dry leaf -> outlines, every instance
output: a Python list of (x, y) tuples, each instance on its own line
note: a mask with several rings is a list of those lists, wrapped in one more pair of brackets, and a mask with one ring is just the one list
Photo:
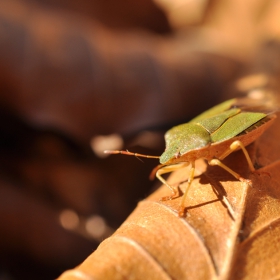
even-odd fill
[[(186, 202), (187, 206), (187, 214), (185, 219), (177, 218), (177, 211), (180, 198), (165, 202), (159, 202), (160, 197), (168, 195), (168, 190), (164, 185), (148, 198), (140, 203), (136, 209), (117, 231), (109, 238), (102, 242), (98, 249), (91, 255), (77, 268), (64, 273), (58, 280), (81, 279), (212, 279), (279, 279), (280, 275), (280, 176), (279, 172), (280, 164), (280, 151), (279, 147), (280, 131), (279, 115), (273, 125), (252, 145), (247, 148), (255, 162), (259, 167), (259, 173), (249, 174), (246, 162), (241, 152), (234, 153), (225, 160), (228, 165), (245, 177), (250, 178), (253, 182), (252, 186), (238, 181), (218, 167), (208, 167), (204, 161), (198, 161), (196, 178), (191, 188)], [(178, 185), (183, 192), (188, 173), (186, 168), (173, 173), (167, 181)], [(226, 196), (234, 212), (234, 218), (230, 215), (228, 206), (223, 197)]]

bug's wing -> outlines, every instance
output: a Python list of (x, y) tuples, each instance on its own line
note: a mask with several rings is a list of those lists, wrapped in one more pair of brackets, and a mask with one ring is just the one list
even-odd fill
[(234, 137), (243, 132), (250, 127), (262, 119), (278, 110), (275, 105), (272, 98), (267, 98), (258, 100), (250, 98), (244, 97), (246, 98), (239, 98), (231, 99), (220, 104), (206, 111), (189, 122), (192, 123), (196, 123), (200, 125), (206, 129), (211, 135), (211, 142), (214, 143), (220, 142)]
[(279, 111), (279, 107), (278, 103), (275, 99), (271, 97), (263, 98), (259, 100), (248, 98), (244, 97), (246, 98), (237, 98), (235, 102), (234, 101), (233, 106), (239, 108), (244, 112), (259, 112), (264, 113), (267, 115), (273, 114), (277, 111)]
[(222, 103), (217, 105), (202, 113), (190, 121), (189, 123), (198, 123), (203, 120), (203, 121), (214, 116), (216, 116), (225, 112), (232, 109), (237, 108), (245, 112), (259, 112), (264, 113), (268, 115), (277, 112), (275, 111), (279, 111), (279, 107), (276, 106), (277, 102), (272, 97), (268, 97), (260, 99), (253, 99), (248, 97), (244, 97), (242, 98), (236, 98), (228, 100)]
[(198, 121), (206, 119), (214, 116), (224, 112), (231, 108), (235, 104), (237, 99), (235, 98), (233, 99), (231, 99), (217, 105), (202, 113), (190, 121), (189, 123), (197, 123)]
[(214, 143), (221, 142), (234, 137), (246, 130), (248, 128), (267, 116), (268, 115), (264, 113), (248, 112), (242, 112), (226, 120), (216, 131), (211, 134), (211, 139), (213, 144)]
[(209, 133), (210, 134), (214, 132), (219, 128), (220, 128), (222, 124), (228, 120), (229, 118), (234, 116), (241, 112), (242, 111), (238, 108), (232, 108), (234, 109), (230, 109), (216, 115), (212, 117), (207, 118), (200, 120), (199, 119), (196, 123), (200, 125), (206, 129)]

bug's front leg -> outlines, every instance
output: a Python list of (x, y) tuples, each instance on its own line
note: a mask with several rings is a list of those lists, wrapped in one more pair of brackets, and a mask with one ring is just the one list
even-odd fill
[[(171, 190), (171, 194), (170, 196), (162, 197), (161, 200), (162, 201), (170, 200), (176, 197), (177, 193), (176, 189), (172, 186), (167, 183), (166, 180), (163, 179), (161, 175), (167, 173), (174, 171), (187, 166), (190, 164), (188, 163), (182, 163), (178, 164), (169, 166), (166, 166), (158, 170), (156, 174), (156, 177)], [(185, 208), (184, 204), (188, 193), (188, 191), (194, 178), (195, 167), (195, 163), (191, 161), (191, 168), (188, 179), (188, 183), (185, 191), (180, 203), (178, 214), (179, 217), (183, 217), (185, 213)]]
[(180, 216), (178, 217), (183, 217), (185, 214), (185, 206), (184, 206), (187, 195), (192, 182), (194, 178), (195, 168), (195, 162), (191, 162), (191, 168), (188, 180), (188, 183), (184, 194), (181, 200), (181, 201), (178, 214)]
[(168, 165), (170, 166), (165, 166), (159, 169), (156, 173), (156, 177), (165, 185), (171, 190), (171, 195), (169, 196), (163, 197), (162, 196), (161, 201), (173, 200), (172, 199), (176, 197), (177, 193), (176, 188), (175, 190), (174, 186), (169, 185), (167, 182), (161, 175), (172, 172), (176, 170), (180, 169), (189, 165), (189, 163), (178, 163), (180, 164)]

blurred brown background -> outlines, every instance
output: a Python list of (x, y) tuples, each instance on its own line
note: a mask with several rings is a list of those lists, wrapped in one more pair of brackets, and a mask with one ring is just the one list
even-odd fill
[(224, 1), (151, 0), (133, 1), (104, 1), (0, 0), (0, 181), (0, 279), (52, 279), (68, 268), (75, 266), (94, 250), (100, 241), (112, 233), (130, 213), (138, 202), (150, 193), (155, 186), (147, 177), (157, 161), (114, 156), (103, 158), (102, 150), (113, 148), (123, 148), (142, 153), (158, 155), (164, 150), (163, 132), (171, 126), (187, 121), (200, 112), (225, 99), (257, 89), (278, 89), (280, 49), (280, 8), (279, 1), (250, 0), (245, 2), (240, 0)]

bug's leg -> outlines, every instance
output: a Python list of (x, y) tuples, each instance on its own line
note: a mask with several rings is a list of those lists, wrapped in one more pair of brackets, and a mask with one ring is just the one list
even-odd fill
[(189, 165), (189, 163), (180, 163), (173, 165), (165, 166), (159, 169), (156, 173), (156, 177), (165, 185), (171, 190), (171, 194), (170, 196), (162, 197), (161, 200), (162, 201), (170, 200), (174, 198), (177, 194), (176, 190), (173, 186), (169, 185), (165, 179), (160, 175), (162, 175), (166, 173), (169, 173), (181, 168), (185, 167)]
[(178, 214), (179, 217), (183, 217), (185, 213), (184, 214), (185, 208), (184, 204), (190, 187), (192, 182), (194, 178), (195, 166), (195, 162), (191, 162), (191, 169), (189, 175), (187, 186), (183, 196), (180, 203)]
[(241, 148), (244, 154), (248, 164), (249, 168), (252, 173), (265, 174), (270, 177), (270, 174), (268, 172), (260, 171), (259, 171), (255, 169), (251, 159), (248, 153), (248, 152), (244, 146), (242, 142), (237, 140), (238, 141), (234, 141), (230, 146), (230, 150), (232, 150), (232, 152), (239, 148)]
[(232, 143), (227, 151), (219, 157), (222, 160), (237, 149), (240, 148), (241, 148), (247, 161), (250, 171), (253, 172), (255, 171), (255, 169), (253, 165), (252, 161), (246, 149), (241, 141), (237, 140)]
[(208, 162), (209, 164), (209, 165), (213, 166), (217, 165), (219, 166), (234, 176), (234, 177), (242, 182), (247, 182), (245, 183), (251, 184), (251, 180), (247, 179), (245, 179), (239, 174), (234, 171), (224, 164), (218, 159), (213, 159)]

